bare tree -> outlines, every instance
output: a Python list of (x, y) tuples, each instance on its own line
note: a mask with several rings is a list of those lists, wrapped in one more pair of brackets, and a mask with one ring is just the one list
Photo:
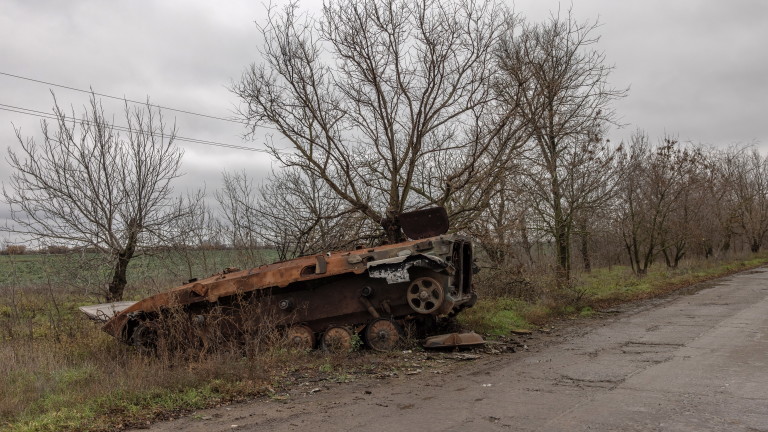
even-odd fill
[(270, 182), (261, 187), (261, 202), (257, 212), (264, 222), (265, 236), (270, 236), (272, 244), (282, 244), (286, 253), (282, 258), (351, 248), (357, 245), (369, 245), (378, 238), (375, 227), (364, 215), (351, 210), (341, 198), (334, 194), (324, 181), (295, 168), (287, 168), (274, 173)]
[(406, 209), (434, 204), (446, 206), (453, 220), (462, 220), (462, 215), (477, 214), (477, 203), (485, 202), (498, 167), (515, 146), (517, 127), (507, 109), (499, 113), (491, 108), (496, 96), (489, 90), (494, 72), (493, 48), (498, 39), (505, 10), (492, 1), (342, 0), (325, 4), (321, 18), (300, 16), (294, 3), (279, 11), (270, 10), (267, 24), (261, 30), (265, 42), (261, 52), (264, 63), (252, 66), (232, 88), (245, 104), (243, 115), (253, 127), (265, 125), (277, 129), (291, 151), (283, 151), (273, 144), (273, 154), (282, 164), (299, 168), (313, 178), (319, 179), (353, 211), (359, 212), (375, 224), (382, 224), (390, 242), (403, 239), (396, 216)]
[(244, 172), (226, 172), (222, 173), (223, 187), (214, 194), (219, 206), (223, 232), (227, 242), (236, 249), (250, 252), (259, 246), (260, 240), (259, 230), (261, 225), (256, 212), (259, 194), (258, 185)]
[(516, 190), (509, 186), (509, 181), (497, 185), (497, 192), (493, 195), (481, 217), (476, 219), (469, 231), (478, 242), (491, 264), (496, 267), (517, 267), (516, 272), (522, 271), (523, 263), (530, 262), (530, 244), (527, 237), (526, 222), (527, 203), (521, 200)]
[(754, 148), (735, 148), (723, 154), (719, 166), (723, 184), (731, 193), (730, 201), (733, 211), (731, 221), (736, 231), (742, 234), (747, 239), (751, 252), (759, 252), (768, 233), (768, 158), (764, 157)]
[(370, 244), (376, 236), (371, 223), (363, 215), (349, 210), (344, 201), (333, 193), (324, 181), (306, 174), (293, 166), (274, 171), (267, 182), (257, 187), (245, 173), (224, 173), (224, 188), (216, 194), (225, 215), (238, 215), (234, 217), (228, 216), (230, 230), (238, 248), (246, 247), (267, 246), (275, 248), (281, 260), (309, 254), (349, 248), (359, 244)]
[(676, 268), (685, 255), (691, 250), (692, 245), (697, 244), (706, 233), (701, 229), (705, 227), (708, 212), (701, 211), (701, 209), (718, 203), (712, 201), (704, 186), (706, 179), (704, 169), (706, 165), (705, 160), (705, 155), (700, 148), (691, 146), (675, 149), (669, 147), (676, 145), (677, 141), (667, 137), (664, 141), (665, 145), (658, 150), (657, 154), (666, 156), (668, 164), (662, 174), (655, 177), (663, 184), (667, 182), (674, 183), (670, 189), (673, 193), (674, 203), (670, 209), (669, 213), (662, 221), (660, 237), (660, 248), (666, 264), (669, 268)]
[(217, 263), (211, 251), (223, 249), (221, 222), (215, 216), (215, 212), (203, 200), (201, 194), (187, 196), (186, 201), (196, 204), (178, 217), (169, 222), (166, 232), (173, 233), (172, 239), (167, 245), (167, 252), (163, 257), (166, 263), (173, 263), (179, 260), (183, 261), (186, 270), (185, 275), (189, 279), (199, 276), (201, 271), (207, 274), (213, 272)]
[(677, 140), (668, 136), (663, 138), (657, 146), (651, 145), (644, 131), (637, 131), (633, 135), (628, 146), (622, 151), (619, 163), (620, 170), (626, 174), (620, 186), (616, 212), (622, 237), (634, 272), (639, 275), (644, 275), (659, 253), (665, 253), (669, 266), (674, 267), (682, 258), (691, 239), (690, 227), (696, 223), (692, 221), (692, 189), (697, 183), (697, 171), (701, 166), (702, 154), (697, 148), (686, 148), (680, 145)]
[(14, 169), (9, 188), (3, 187), (3, 194), (11, 209), (14, 226), (6, 226), (2, 230), (16, 232), (26, 238), (57, 242), (71, 247), (93, 249), (103, 256), (112, 269), (106, 295), (108, 301), (120, 300), (126, 287), (128, 264), (145, 246), (155, 244), (168, 236), (165, 230), (169, 223), (184, 214), (186, 209), (181, 200), (174, 198), (171, 183), (179, 174), (182, 152), (174, 143), (175, 127), (166, 127), (160, 114), (150, 107), (131, 109), (125, 105), (126, 126), (120, 127), (109, 122), (100, 104), (93, 95), (80, 120), (61, 109), (54, 99), (54, 122), (41, 121), (42, 142), (23, 137), (19, 128), (16, 132), (21, 151), (8, 150), (8, 161)]
[(611, 152), (603, 138), (604, 130), (609, 124), (615, 123), (615, 114), (610, 105), (614, 100), (624, 96), (627, 91), (611, 88), (607, 82), (612, 67), (606, 64), (604, 54), (595, 49), (597, 23), (577, 23), (570, 10), (565, 17), (555, 13), (543, 24), (522, 24), (518, 30), (506, 32), (498, 50), (498, 63), (504, 75), (503, 84), (498, 86), (501, 97), (518, 106), (517, 110), (532, 139), (528, 155), (528, 177), (534, 209), (545, 230), (553, 237), (561, 283), (570, 278), (570, 246), (576, 215), (606, 200), (610, 189), (605, 187), (606, 172), (611, 166)]
[(731, 249), (732, 243), (739, 230), (737, 226), (738, 214), (738, 198), (733, 186), (735, 177), (739, 175), (736, 160), (745, 149), (741, 147), (731, 147), (726, 149), (718, 150), (711, 149), (705, 159), (705, 178), (703, 185), (706, 202), (701, 206), (708, 211), (702, 212), (704, 216), (701, 227), (702, 235), (701, 243), (706, 257), (716, 254), (727, 254)]

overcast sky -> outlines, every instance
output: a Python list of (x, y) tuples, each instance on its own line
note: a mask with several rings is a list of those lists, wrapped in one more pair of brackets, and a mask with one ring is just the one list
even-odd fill
[[(233, 117), (238, 99), (226, 89), (231, 81), (237, 80), (246, 66), (258, 60), (259, 37), (254, 21), (263, 22), (264, 8), (262, 1), (131, 0), (126, 1), (68, 0), (0, 0), (0, 72), (136, 100), (150, 99), (155, 104), (222, 117)], [(578, 20), (600, 19), (600, 46), (615, 69), (610, 79), (616, 87), (630, 87), (629, 96), (615, 104), (625, 128), (612, 130), (609, 137), (615, 142), (627, 138), (634, 129), (643, 128), (654, 138), (669, 132), (685, 141), (717, 146), (754, 142), (762, 148), (768, 146), (768, 47), (768, 2), (761, 0), (701, 1), (689, 0), (574, 0), (572, 5)], [(0, 181), (7, 182), (9, 171), (5, 149), (15, 146), (14, 124), (26, 137), (39, 135), (39, 118), (3, 110), (9, 106), (51, 112), (53, 89), (60, 104), (80, 109), (87, 100), (84, 94), (0, 74)], [(223, 169), (246, 170), (256, 178), (268, 173), (271, 162), (261, 153), (182, 143), (185, 150), (183, 168), (187, 175), (177, 189), (206, 185), (209, 193), (218, 187)], [(181, 136), (263, 149), (264, 135), (250, 142), (243, 140), (243, 125), (167, 111), (166, 119), (175, 119)], [(545, 18), (549, 11), (572, 4), (550, 0), (515, 0), (514, 10), (533, 22)], [(105, 110), (120, 118), (120, 102), (104, 101)], [(320, 1), (300, 3), (309, 11), (318, 11)], [(0, 202), (0, 223), (9, 215), (6, 206)]]

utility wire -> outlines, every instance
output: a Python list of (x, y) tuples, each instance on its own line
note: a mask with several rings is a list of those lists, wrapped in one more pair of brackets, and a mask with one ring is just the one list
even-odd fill
[(92, 90), (85, 90), (73, 87), (40, 80), (23, 76), (12, 74), (6, 72), (0, 71), (0, 75), (2, 75), (19, 79), (71, 90), (89, 94), (97, 95), (101, 97), (124, 101), (144, 105), (148, 105), (154, 107), (176, 112), (212, 119), (247, 125), (248, 123), (243, 121), (234, 119), (198, 113), (186, 110), (172, 108), (154, 104), (129, 99), (95, 92)]
[[(175, 136), (174, 139), (179, 141), (206, 145), (234, 149), (267, 153), (267, 151), (250, 147), (236, 145), (206, 140), (179, 136)], [(52, 120), (58, 120), (57, 116), (44, 112), (16, 106), (4, 104), (0, 104), (0, 110), (44, 118)], [(112, 124), (109, 126), (120, 131), (131, 131), (128, 127)], [(95, 123), (89, 120), (82, 119), (78, 120), (74, 118), (72, 120), (91, 125), (96, 125)]]

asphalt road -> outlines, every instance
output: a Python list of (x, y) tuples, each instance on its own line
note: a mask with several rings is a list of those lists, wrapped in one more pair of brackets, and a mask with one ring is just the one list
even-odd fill
[(524, 352), (486, 357), (446, 371), (434, 370), (387, 380), (365, 380), (333, 386), (316, 393), (306, 392), (283, 402), (264, 400), (205, 411), (174, 421), (154, 425), (150, 430), (231, 431), (498, 431), (768, 431), (768, 269), (758, 269), (716, 281), (701, 290), (631, 306), (618, 313), (567, 331)]

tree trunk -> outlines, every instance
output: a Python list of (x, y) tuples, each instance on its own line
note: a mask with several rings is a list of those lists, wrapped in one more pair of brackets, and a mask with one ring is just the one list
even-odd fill
[(723, 241), (720, 248), (720, 252), (724, 254), (728, 252), (730, 250), (731, 246), (731, 234), (732, 233), (728, 232), (723, 240)]
[(637, 267), (635, 264), (635, 257), (632, 252), (632, 249), (630, 243), (625, 240), (625, 248), (627, 252), (633, 273), (637, 274)]
[(561, 280), (560, 283), (567, 284), (570, 279), (570, 271), (569, 248), (568, 234), (564, 228), (560, 228), (556, 241), (557, 256), (559, 267), (559, 272)]
[(583, 270), (587, 273), (591, 273), (591, 260), (589, 248), (589, 234), (587, 230), (587, 226), (586, 219), (582, 218), (580, 225), (580, 252), (582, 257), (583, 265)]
[(121, 301), (123, 296), (124, 290), (127, 284), (127, 279), (126, 275), (129, 262), (132, 256), (132, 251), (130, 255), (123, 251), (118, 256), (114, 269), (112, 281), (110, 282), (108, 287), (107, 302), (112, 302)]
[(558, 267), (558, 287), (566, 287), (570, 279), (569, 234), (568, 222), (563, 212), (559, 182), (556, 167), (549, 167), (551, 178), (551, 189), (553, 209), (553, 221), (555, 245)]
[(522, 245), (525, 253), (528, 260), (528, 266), (533, 266), (532, 245), (528, 236), (527, 223), (525, 216), (522, 216), (520, 222), (520, 230), (522, 241)]
[(560, 202), (559, 195), (555, 195), (554, 210), (555, 243), (558, 267), (558, 283), (559, 287), (563, 287), (567, 286), (570, 280), (570, 240), (569, 232)]
[(625, 246), (629, 256), (632, 269), (636, 275), (641, 277), (647, 274), (647, 269), (652, 258), (651, 250), (653, 250), (653, 246), (651, 245), (648, 253), (643, 258), (641, 263), (641, 256), (638, 244), (637, 233), (633, 231), (629, 240), (625, 240)]
[(126, 247), (118, 253), (116, 262), (114, 268), (112, 280), (109, 284), (106, 302), (114, 302), (122, 300), (124, 291), (127, 284), (127, 270), (129, 262), (133, 258), (138, 238), (138, 230), (132, 228), (128, 240)]
[(393, 211), (388, 211), (387, 216), (381, 223), (384, 229), (387, 243), (390, 244), (398, 243), (404, 241), (405, 239), (402, 229), (399, 222), (398, 215)]
[(676, 269), (679, 265), (680, 260), (681, 261), (685, 254), (685, 252), (681, 250), (677, 250), (675, 255), (674, 262), (674, 266)]
[(668, 268), (673, 268), (675, 267), (669, 255), (667, 247), (662, 250), (663, 255), (665, 259), (665, 263)]
[(650, 243), (643, 257), (642, 265), (641, 270), (641, 274), (647, 274), (647, 270), (651, 264), (654, 260), (654, 252), (656, 249), (655, 243)]

